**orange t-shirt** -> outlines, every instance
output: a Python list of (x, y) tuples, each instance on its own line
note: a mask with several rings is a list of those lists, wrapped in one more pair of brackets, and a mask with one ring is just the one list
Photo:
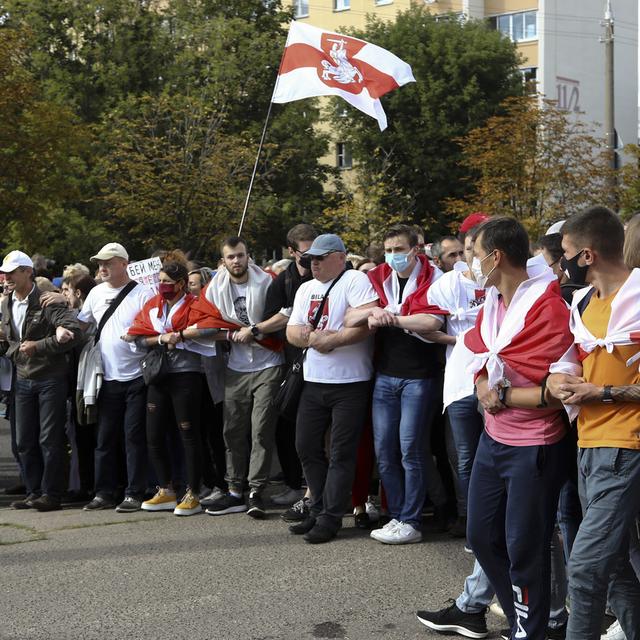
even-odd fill
[[(594, 402), (581, 406), (578, 422), (578, 444), (580, 448), (611, 447), (633, 449), (640, 449), (640, 403), (620, 402), (608, 403)], [(637, 363), (628, 367), (625, 362), (639, 351), (639, 345), (615, 346), (612, 353), (603, 348), (597, 348), (583, 360), (583, 377), (589, 382), (598, 386), (610, 385), (617, 386), (640, 385), (640, 374)], [(606, 298), (599, 298), (594, 293), (583, 313), (582, 319), (587, 329), (597, 338), (605, 338), (611, 313), (611, 304), (617, 292)]]

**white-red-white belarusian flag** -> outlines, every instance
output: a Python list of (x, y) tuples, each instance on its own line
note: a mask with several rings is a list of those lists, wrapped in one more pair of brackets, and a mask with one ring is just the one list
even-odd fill
[(409, 82), (415, 82), (410, 65), (385, 49), (362, 40), (327, 31), (296, 21), (291, 23), (272, 102), (284, 103), (304, 98), (328, 95), (338, 95), (358, 109), (377, 119), (381, 130), (387, 128), (387, 119), (379, 99), (383, 95)]

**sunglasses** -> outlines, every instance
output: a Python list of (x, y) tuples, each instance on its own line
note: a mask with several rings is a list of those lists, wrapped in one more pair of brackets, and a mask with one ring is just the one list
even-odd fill
[(323, 255), (315, 256), (310, 256), (311, 261), (316, 261), (320, 262), (324, 260), (326, 258), (333, 253), (335, 253), (335, 251), (331, 251)]

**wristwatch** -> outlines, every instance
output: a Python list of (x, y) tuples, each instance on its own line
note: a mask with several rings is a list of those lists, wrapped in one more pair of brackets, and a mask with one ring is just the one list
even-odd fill
[(603, 389), (603, 395), (601, 401), (604, 403), (612, 403), (615, 401), (614, 400), (611, 393), (612, 385), (605, 385)]
[(259, 329), (257, 328), (256, 324), (252, 324), (250, 327), (251, 332), (254, 337), (255, 338), (256, 338), (261, 335), (261, 333)]
[(500, 386), (498, 390), (498, 398), (501, 404), (505, 406), (506, 408), (506, 395), (507, 389), (510, 387), (506, 386)]

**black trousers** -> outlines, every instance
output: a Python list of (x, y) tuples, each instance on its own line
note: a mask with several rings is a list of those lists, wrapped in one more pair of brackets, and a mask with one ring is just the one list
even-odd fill
[(212, 489), (216, 487), (224, 491), (228, 491), (228, 485), (225, 479), (226, 469), (226, 451), (223, 433), (223, 402), (214, 404), (210, 394), (206, 380), (203, 375), (202, 380), (201, 423), (202, 457), (202, 480), (204, 485)]
[(296, 436), (296, 422), (288, 420), (283, 417), (279, 417), (276, 429), (276, 444), (279, 461), (282, 469), (285, 485), (292, 489), (299, 490), (302, 485), (302, 466), (295, 446)]
[(168, 422), (174, 415), (183, 445), (188, 485), (196, 495), (200, 489), (201, 475), (201, 451), (200, 418), (202, 379), (200, 373), (194, 372), (170, 373), (160, 384), (149, 385), (147, 395), (147, 416), (146, 423), (148, 452), (157, 475), (160, 486), (166, 486), (172, 482), (172, 471), (167, 442), (167, 434), (172, 425)]
[[(322, 525), (334, 531), (340, 528), (350, 493), (355, 471), (357, 449), (371, 398), (371, 383), (367, 381), (341, 384), (305, 383), (300, 400), (297, 417), (296, 446), (311, 495), (311, 515)], [(330, 450), (325, 450), (326, 434), (330, 430)]]

